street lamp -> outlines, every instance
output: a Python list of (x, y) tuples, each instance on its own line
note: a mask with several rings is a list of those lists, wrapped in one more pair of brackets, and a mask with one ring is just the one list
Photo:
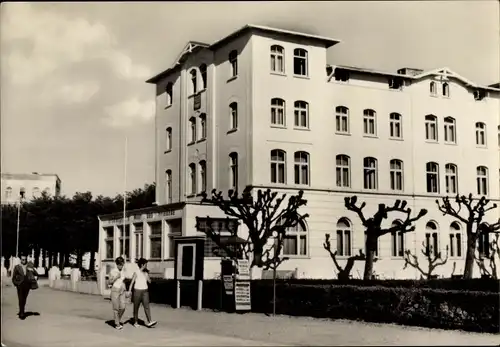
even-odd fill
[(18, 258), (19, 243), (19, 239), (20, 221), (20, 213), (22, 201), (24, 198), (25, 192), (25, 188), (21, 188), (19, 197), (17, 215), (17, 220), (16, 239), (16, 258)]

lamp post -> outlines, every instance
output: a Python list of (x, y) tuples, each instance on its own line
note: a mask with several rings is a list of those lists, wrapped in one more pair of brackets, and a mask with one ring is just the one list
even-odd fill
[(17, 213), (17, 219), (16, 238), (16, 258), (18, 258), (19, 254), (19, 240), (20, 222), (20, 213), (22, 201), (24, 198), (25, 193), (25, 189), (23, 188), (21, 188), (19, 197)]

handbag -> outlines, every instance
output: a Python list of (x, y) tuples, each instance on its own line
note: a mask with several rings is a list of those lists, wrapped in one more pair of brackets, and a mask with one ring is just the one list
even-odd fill
[(38, 283), (36, 278), (34, 274), (30, 271), (29, 270), (26, 276), (28, 281), (30, 285), (30, 289), (35, 290), (39, 288)]

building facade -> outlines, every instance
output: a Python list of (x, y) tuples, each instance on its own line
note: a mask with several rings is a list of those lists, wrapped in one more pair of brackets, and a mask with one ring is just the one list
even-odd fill
[[(300, 212), (311, 215), (305, 223), (290, 231), (284, 249), (289, 259), (279, 269), (307, 278), (335, 278), (337, 272), (324, 246), (325, 234), (329, 234), (340, 265), (364, 247), (364, 230), (358, 217), (344, 208), (344, 197), (355, 195), (367, 204), (365, 210), (368, 216), (374, 213), (379, 203), (393, 204), (396, 199), (404, 199), (416, 214), (424, 207), (429, 213), (417, 222), (415, 231), (402, 235), (384, 235), (379, 241), (375, 271), (381, 278), (411, 278), (420, 274), (412, 267), (404, 269), (404, 250), (420, 255), (420, 262), (426, 267), (421, 251), (423, 242), (450, 255), (447, 264), (437, 269), (436, 274), (449, 276), (454, 266), (457, 274), (463, 271), (466, 242), (464, 225), (438, 211), (435, 200), (441, 197), (472, 193), (475, 197), (486, 196), (494, 202), (499, 200), (500, 136), (500, 90), (497, 85), (481, 86), (446, 68), (425, 71), (406, 67), (392, 73), (345, 66), (326, 65), (327, 50), (340, 42), (334, 39), (253, 25), (248, 25), (213, 44), (190, 42), (172, 67), (147, 81), (156, 87), (156, 199), (160, 206), (151, 209), (127, 212), (124, 235), (121, 215), (100, 217), (101, 239), (100, 253), (104, 265), (111, 263), (114, 257), (124, 253), (133, 258), (140, 255), (150, 259), (150, 267), (169, 278), (173, 274), (172, 241), (175, 235), (197, 235), (195, 216), (224, 217), (217, 208), (200, 204), (202, 191), (236, 189), (240, 191), (246, 186), (274, 190), (292, 194), (302, 189), (309, 204)], [(207, 242), (205, 276), (212, 279), (220, 270), (219, 259), (211, 255), (211, 242)], [(357, 262), (352, 273), (353, 277), (362, 277), (363, 262)], [(487, 215), (486, 220), (491, 223), (500, 217), (498, 208)], [(403, 217), (395, 214), (387, 226)]]
[(13, 204), (18, 203), (21, 195), (22, 190), (24, 193), (24, 201), (29, 201), (37, 197), (41, 197), (43, 192), (44, 192), (52, 196), (59, 196), (61, 193), (61, 181), (57, 174), (43, 174), (35, 172), (29, 174), (20, 174), (2, 173), (1, 177), (2, 195), (1, 204)]

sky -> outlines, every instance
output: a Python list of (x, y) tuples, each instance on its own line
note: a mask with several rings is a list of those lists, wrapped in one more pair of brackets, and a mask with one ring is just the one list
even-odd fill
[(194, 2), (24, 3), (2, 3), (0, 16), (1, 74), (1, 171), (12, 173), (56, 173), (62, 179), (62, 193), (71, 197), (77, 191), (112, 196), (124, 190), (125, 138), (129, 139), (126, 186), (129, 191), (154, 181), (154, 86), (145, 83), (146, 79), (170, 67), (188, 41), (214, 42), (246, 24), (258, 24), (332, 37), (343, 41), (328, 51), (328, 63), (363, 67), (393, 72), (402, 67), (432, 69), (445, 66), (476, 83), (488, 85), (500, 81), (500, 30), (499, 1), (413, 1), (259, 2)]

